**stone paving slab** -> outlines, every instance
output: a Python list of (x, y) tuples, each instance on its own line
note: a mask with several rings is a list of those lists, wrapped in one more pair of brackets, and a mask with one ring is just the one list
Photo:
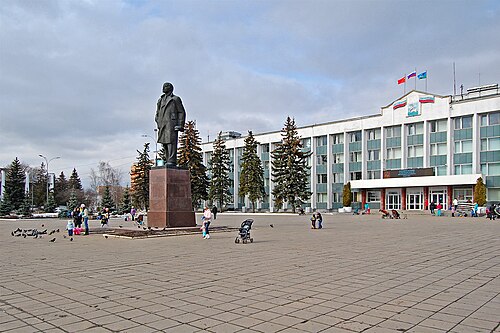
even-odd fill
[[(311, 230), (308, 217), (286, 214), (239, 214), (223, 213), (212, 224), (236, 229), (245, 218), (255, 219), (252, 229), (253, 244), (234, 244), (237, 232), (214, 233), (209, 241), (202, 239), (201, 234), (143, 239), (104, 238), (101, 234), (63, 238), (66, 221), (54, 219), (13, 221), (0, 219), (0, 332), (320, 332), (500, 332), (500, 221), (490, 221), (483, 218), (455, 218), (408, 214), (407, 220), (382, 220), (378, 215), (366, 216), (324, 214), (324, 230)], [(59, 228), (61, 232), (38, 239), (10, 236), (14, 229), (41, 228), (42, 223), (50, 231)], [(109, 226), (126, 230), (138, 230), (131, 221), (112, 219)], [(97, 221), (91, 221), (91, 228), (99, 228)]]

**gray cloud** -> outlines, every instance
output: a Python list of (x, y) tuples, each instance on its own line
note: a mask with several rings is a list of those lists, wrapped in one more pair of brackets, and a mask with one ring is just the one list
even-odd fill
[[(453, 90), (452, 63), (456, 63), (458, 85), (469, 87), (479, 84), (479, 72), (482, 84), (499, 82), (500, 44), (496, 42), (500, 25), (500, 5), (493, 1), (274, 1), (233, 2), (179, 1), (47, 1), (3, 1), (0, 12), (0, 165), (7, 165), (17, 156), (25, 163), (37, 165), (42, 161), (37, 154), (63, 157), (51, 164), (51, 170), (68, 174), (74, 166), (83, 176), (102, 159), (126, 170), (144, 143), (141, 133), (153, 136), (155, 106), (163, 82), (171, 81), (186, 107), (189, 119), (195, 120), (204, 140), (222, 130), (235, 130), (244, 134), (250, 129), (256, 133), (281, 129), (287, 115), (294, 116), (299, 126), (375, 113), (404, 92), (395, 80), (415, 68), (429, 71), (428, 90), (440, 94), (450, 94)], [(417, 89), (424, 90), (424, 83), (418, 82)]]

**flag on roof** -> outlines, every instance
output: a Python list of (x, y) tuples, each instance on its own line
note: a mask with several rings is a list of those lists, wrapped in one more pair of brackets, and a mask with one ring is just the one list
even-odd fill
[(405, 83), (406, 79), (406, 76), (401, 77), (403, 78), (398, 79), (397, 83), (399, 84), (397, 85), (404, 83)]
[(407, 100), (402, 100), (404, 101), (399, 101), (394, 103), (393, 108), (393, 110), (395, 110), (402, 107), (406, 106), (407, 102)]
[(416, 77), (416, 71), (411, 72), (410, 74), (408, 74), (407, 78), (409, 79), (413, 77)]
[(422, 103), (434, 103), (434, 100), (435, 102), (434, 96), (422, 96), (419, 98), (419, 102)]
[(426, 79), (427, 77), (427, 71), (425, 71), (423, 72), (418, 74), (418, 79)]

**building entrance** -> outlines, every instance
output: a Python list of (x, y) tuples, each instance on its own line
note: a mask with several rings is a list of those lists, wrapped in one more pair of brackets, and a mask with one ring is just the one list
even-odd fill
[(437, 207), (438, 202), (439, 204), (440, 202), (443, 206), (443, 209), (446, 210), (448, 209), (447, 196), (447, 191), (445, 190), (433, 190), (430, 194), (430, 198), (429, 203), (434, 202)]
[(401, 208), (401, 196), (399, 192), (387, 192), (386, 199), (386, 209), (390, 210), (394, 209), (396, 210), (400, 210)]
[(407, 198), (406, 209), (409, 210), (422, 210), (424, 209), (423, 204), (423, 193), (409, 193), (407, 194)]

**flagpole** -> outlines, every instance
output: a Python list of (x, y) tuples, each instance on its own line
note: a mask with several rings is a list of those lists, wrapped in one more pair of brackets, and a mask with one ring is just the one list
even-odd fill
[(427, 79), (428, 75), (428, 71), (426, 69), (425, 71), (426, 75), (425, 82), (425, 88), (426, 92), (428, 92), (427, 88), (427, 84), (428, 78)]
[(415, 69), (415, 74), (414, 81), (415, 85), (413, 86), (415, 86), (415, 90), (417, 90), (416, 87), (417, 75), (416, 66)]
[(406, 78), (407, 74), (405, 74), (404, 79), (405, 79), (404, 82), (404, 94), (403, 95), (407, 94), (406, 93), (406, 83), (407, 79)]

